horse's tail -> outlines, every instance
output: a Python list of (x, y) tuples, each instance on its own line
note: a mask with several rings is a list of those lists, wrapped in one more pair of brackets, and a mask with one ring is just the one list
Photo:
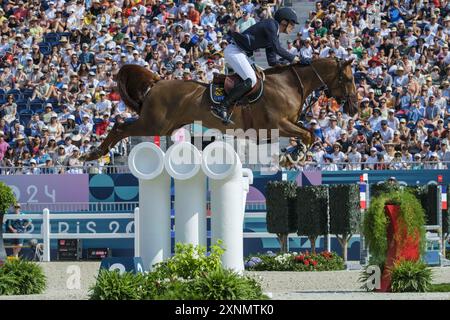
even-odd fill
[(119, 71), (116, 78), (117, 85), (120, 96), (124, 103), (139, 114), (145, 97), (149, 90), (156, 82), (160, 80), (159, 76), (144, 68), (136, 65), (128, 64), (130, 65), (124, 65)]

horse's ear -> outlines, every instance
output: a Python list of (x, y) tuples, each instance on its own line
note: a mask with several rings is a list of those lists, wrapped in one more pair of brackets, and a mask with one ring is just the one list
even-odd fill
[(354, 57), (351, 58), (351, 59), (344, 61), (343, 66), (346, 67), (347, 65), (351, 65), (353, 63), (354, 59)]

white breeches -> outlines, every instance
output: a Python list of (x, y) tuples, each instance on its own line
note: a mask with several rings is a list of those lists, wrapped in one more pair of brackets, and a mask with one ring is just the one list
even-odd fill
[(225, 60), (242, 79), (245, 80), (250, 77), (252, 83), (252, 87), (256, 85), (257, 79), (255, 72), (252, 67), (250, 63), (246, 54), (236, 45), (231, 43), (232, 44), (227, 45), (224, 51)]

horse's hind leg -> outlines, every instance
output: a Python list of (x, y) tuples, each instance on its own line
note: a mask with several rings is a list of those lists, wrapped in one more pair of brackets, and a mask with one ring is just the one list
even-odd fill
[(295, 137), (300, 137), (302, 140), (302, 142), (309, 146), (313, 143), (315, 139), (314, 134), (306, 129), (302, 128), (287, 120), (282, 120), (279, 124), (279, 126), (280, 132), (282, 136)]
[(114, 146), (123, 139), (130, 136), (148, 136), (148, 129), (140, 119), (132, 122), (116, 123), (100, 146), (94, 149), (82, 157), (84, 161), (89, 161), (97, 159), (107, 154), (110, 150)]

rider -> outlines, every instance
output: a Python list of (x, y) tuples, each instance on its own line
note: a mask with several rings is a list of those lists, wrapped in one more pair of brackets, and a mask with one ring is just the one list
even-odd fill
[(275, 12), (274, 19), (264, 19), (245, 30), (244, 33), (232, 32), (232, 42), (224, 49), (224, 55), (225, 59), (232, 68), (243, 80), (234, 87), (225, 98), (221, 105), (212, 107), (212, 113), (221, 119), (226, 124), (229, 122), (228, 109), (232, 104), (253, 88), (257, 82), (256, 74), (247, 57), (252, 56), (254, 51), (261, 48), (265, 48), (268, 64), (271, 66), (278, 64), (276, 56), (278, 55), (292, 63), (299, 61), (299, 57), (293, 55), (281, 46), (279, 39), (279, 32), (288, 34), (293, 31), (295, 24), (298, 24), (298, 19), (295, 11), (290, 8), (281, 8)]

